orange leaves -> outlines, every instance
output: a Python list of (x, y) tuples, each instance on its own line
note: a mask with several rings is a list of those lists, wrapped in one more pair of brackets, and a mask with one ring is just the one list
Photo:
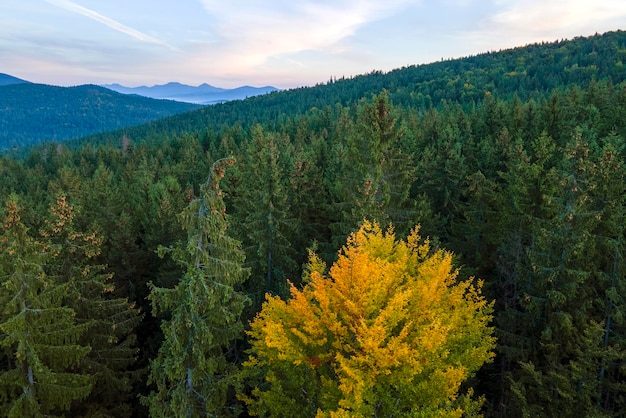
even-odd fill
[[(311, 253), (303, 290), (291, 286), (291, 299), (285, 302), (276, 297), (268, 297), (261, 312), (251, 324), (252, 355), (247, 367), (266, 367), (273, 383), (268, 391), (256, 390), (257, 402), (272, 410), (271, 401), (286, 395), (290, 373), (297, 374), (300, 366), (319, 373), (320, 391), (319, 399), (301, 399), (310, 404), (319, 404), (318, 416), (339, 416), (345, 412), (355, 415), (371, 416), (375, 408), (385, 408), (386, 399), (395, 399), (388, 406), (391, 412), (418, 410), (423, 404), (450, 410), (457, 398), (461, 383), (492, 357), (494, 342), (488, 323), (491, 319), (491, 306), (480, 294), (481, 282), (457, 282), (451, 254), (444, 251), (432, 253), (428, 242), (420, 239), (417, 227), (406, 241), (397, 241), (391, 227), (384, 234), (378, 225), (365, 222), (362, 228), (350, 236), (337, 261), (326, 274), (320, 259)], [(341, 395), (331, 397), (326, 392)]]
[(11, 195), (6, 203), (5, 212), (5, 216), (6, 220), (3, 227), (5, 230), (10, 228), (14, 225), (19, 223), (21, 219), (20, 214), (20, 209), (18, 204), (16, 195)]

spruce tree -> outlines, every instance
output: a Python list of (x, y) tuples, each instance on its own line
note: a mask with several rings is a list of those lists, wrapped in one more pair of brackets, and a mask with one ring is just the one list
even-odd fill
[(29, 235), (27, 227), (21, 222), (19, 204), (15, 195), (11, 195), (6, 204), (3, 231), (0, 237), (0, 272), (2, 283), (0, 290), (0, 342), (3, 360), (0, 372), (0, 415), (11, 417), (36, 417), (56, 415), (68, 410), (73, 401), (85, 399), (91, 391), (92, 379), (86, 372), (77, 368), (91, 349), (87, 345), (81, 345), (81, 339), (89, 325), (76, 323), (75, 311), (62, 303), (69, 292), (70, 284), (57, 282), (45, 272), (45, 266), (59, 250), (58, 246), (45, 242), (39, 242)]
[(357, 115), (355, 123), (349, 124), (346, 136), (334, 149), (337, 166), (337, 178), (330, 181), (336, 204), (336, 208), (341, 215), (339, 222), (334, 226), (337, 247), (365, 218), (374, 219), (384, 225), (393, 222), (402, 233), (407, 233), (413, 222), (413, 213), (408, 202), (411, 175), (413, 171), (410, 157), (403, 146), (406, 128), (401, 122), (397, 112), (389, 101), (388, 92), (384, 91), (368, 100), (363, 100), (356, 109)]
[(135, 308), (124, 298), (114, 297), (115, 289), (111, 282), (112, 275), (104, 272), (106, 266), (97, 264), (95, 260), (101, 254), (102, 238), (96, 231), (78, 231), (75, 219), (78, 212), (68, 201), (64, 194), (59, 194), (50, 208), (50, 213), (40, 233), (44, 239), (48, 239), (57, 249), (44, 270), (57, 283), (67, 287), (67, 292), (63, 299), (64, 305), (74, 310), (76, 323), (88, 326), (79, 341), (81, 345), (90, 346), (92, 350), (81, 361), (77, 369), (92, 376), (94, 380), (92, 392), (85, 401), (73, 405), (71, 412), (73, 416), (105, 417), (126, 416), (131, 414), (132, 373), (130, 367), (134, 363), (137, 353), (134, 330), (141, 318)]
[(414, 182), (416, 192), (425, 194), (430, 197), (432, 208), (441, 218), (437, 235), (446, 240), (451, 233), (450, 228), (452, 221), (462, 210), (462, 203), (463, 199), (462, 192), (465, 188), (465, 181), (470, 174), (465, 156), (466, 138), (463, 138), (458, 128), (451, 122), (446, 121), (446, 126), (439, 127), (432, 133), (435, 138), (431, 143), (416, 151), (415, 159), (416, 163), (415, 171), (416, 175)]
[(543, 133), (528, 144), (519, 138), (512, 139), (505, 135), (501, 136), (506, 169), (499, 174), (503, 181), (502, 190), (499, 196), (499, 214), (495, 229), (500, 236), (500, 244), (496, 251), (496, 267), (497, 281), (494, 285), (496, 294), (496, 320), (498, 334), (500, 370), (498, 374), (500, 382), (496, 385), (500, 398), (494, 401), (506, 410), (511, 406), (513, 394), (510, 389), (510, 376), (518, 367), (518, 362), (522, 359), (528, 359), (529, 353), (536, 337), (530, 329), (535, 317), (528, 314), (520, 304), (524, 298), (530, 291), (528, 277), (523, 275), (527, 268), (527, 249), (534, 247), (537, 240), (537, 229), (528, 227), (536, 220), (543, 217), (542, 194), (547, 187), (544, 183), (550, 178), (554, 169), (551, 162), (555, 149), (554, 141), (547, 134)]
[(260, 306), (265, 293), (284, 294), (288, 291), (287, 279), (296, 279), (298, 266), (294, 259), (296, 255), (291, 243), (296, 231), (296, 220), (292, 214), (291, 207), (292, 190), (288, 182), (291, 160), (292, 148), (286, 137), (280, 134), (265, 132), (259, 125), (252, 128), (251, 142), (247, 146), (240, 172), (240, 183), (233, 200), (237, 228), (246, 252), (247, 265), (251, 267), (251, 277), (247, 289), (252, 296), (256, 307)]
[(227, 166), (234, 162), (230, 159), (223, 159), (214, 164), (208, 179), (201, 189), (200, 197), (192, 201), (181, 215), (181, 223), (187, 231), (187, 242), (172, 248), (159, 248), (160, 255), (169, 254), (185, 271), (184, 275), (174, 288), (161, 288), (151, 284), (150, 298), (155, 316), (161, 314), (168, 315), (161, 324), (164, 340), (157, 356), (152, 362), (148, 381), (157, 387), (144, 401), (149, 407), (153, 417), (171, 417), (230, 416), (236, 413), (234, 404), (230, 404), (231, 390), (236, 381), (233, 359), (236, 340), (243, 335), (243, 326), (240, 316), (248, 299), (237, 289), (247, 278), (249, 273), (243, 266), (244, 256), (239, 243), (228, 235), (225, 208), (219, 184)]
[(626, 297), (626, 283), (624, 279), (626, 272), (626, 192), (626, 168), (623, 157), (626, 150), (626, 142), (622, 136), (613, 133), (602, 139), (602, 147), (599, 151), (597, 170), (597, 182), (592, 194), (596, 207), (600, 209), (598, 226), (594, 231), (597, 246), (593, 259), (597, 265), (595, 283), (597, 287), (598, 320), (602, 320), (603, 327), (602, 346), (604, 353), (598, 372), (598, 386), (597, 405), (604, 411), (615, 416), (622, 416), (626, 414), (626, 400), (623, 395), (626, 391)]
[(513, 413), (524, 415), (563, 416), (601, 416), (598, 385), (601, 364), (612, 355), (613, 348), (603, 344), (605, 314), (598, 307), (598, 294), (604, 293), (601, 282), (594, 277), (601, 269), (597, 264), (599, 257), (594, 257), (599, 241), (593, 232), (598, 228), (602, 215), (592, 196), (598, 186), (597, 163), (588, 143), (578, 131), (560, 153), (561, 158), (555, 159), (553, 167), (545, 173), (541, 188), (541, 207), (528, 220), (527, 227), (533, 235), (518, 266), (520, 289), (517, 305), (523, 327), (516, 329), (524, 344), (518, 344), (519, 351), (511, 358), (516, 364), (509, 377), (512, 400), (508, 406)]

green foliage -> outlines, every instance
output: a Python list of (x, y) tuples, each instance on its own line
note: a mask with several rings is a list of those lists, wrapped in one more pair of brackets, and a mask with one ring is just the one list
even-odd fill
[(29, 235), (26, 228), (20, 219), (20, 210), (16, 195), (11, 195), (6, 203), (2, 234), (0, 238), (0, 269), (2, 280), (0, 291), (0, 301), (2, 308), (0, 315), (2, 366), (0, 373), (0, 410), (3, 416), (14, 417), (42, 417), (68, 410), (73, 401), (85, 399), (91, 391), (93, 380), (86, 371), (76, 369), (90, 351), (89, 346), (81, 344), (81, 339), (90, 324), (76, 323), (74, 310), (62, 303), (69, 291), (69, 283), (58, 282), (46, 273), (45, 266), (59, 249), (49, 243), (39, 242)]
[(56, 248), (53, 259), (44, 267), (48, 276), (67, 286), (62, 303), (74, 311), (74, 322), (87, 327), (78, 341), (81, 345), (91, 347), (89, 353), (82, 359), (77, 368), (93, 378), (93, 388), (88, 398), (84, 402), (72, 404), (72, 416), (129, 416), (133, 408), (130, 396), (133, 382), (131, 368), (137, 356), (135, 330), (141, 319), (136, 309), (124, 298), (114, 297), (115, 289), (111, 281), (112, 275), (104, 272), (105, 266), (95, 264), (95, 258), (101, 254), (102, 238), (94, 231), (81, 232), (76, 229), (76, 209), (70, 205), (65, 195), (59, 194), (50, 209), (50, 215), (40, 233), (45, 238)]
[[(378, 71), (349, 78), (334, 78), (330, 82), (307, 88), (298, 88), (202, 108), (196, 111), (174, 116), (143, 126), (90, 137), (86, 142), (118, 143), (124, 133), (134, 140), (160, 140), (178, 136), (186, 132), (204, 132), (207, 126), (217, 130), (239, 124), (246, 130), (258, 122), (275, 130), (288, 117), (296, 117), (316, 108), (322, 110), (329, 106), (352, 106), (362, 100), (387, 89), (392, 103), (421, 112), (451, 103), (459, 103), (468, 109), (482, 101), (486, 92), (504, 99), (511, 99), (515, 96), (522, 100), (541, 99), (554, 90), (576, 85), (585, 88), (594, 80), (610, 79), (616, 84), (626, 81), (626, 71), (616, 65), (624, 58), (618, 51), (626, 49), (626, 31), (617, 31), (591, 37), (529, 45), (517, 48), (428, 64), (408, 66), (385, 73)], [(496, 118), (490, 123), (498, 123)]]
[(407, 203), (413, 166), (410, 156), (403, 148), (405, 131), (394, 108), (390, 105), (387, 92), (383, 92), (379, 95), (375, 95), (368, 101), (364, 100), (358, 104), (356, 122), (346, 124), (346, 138), (337, 142), (334, 150), (337, 167), (335, 175), (329, 180), (331, 193), (337, 209), (342, 215), (334, 231), (335, 239), (340, 242), (367, 217), (377, 220), (383, 224), (392, 222), (408, 232), (409, 226), (404, 226), (412, 220), (413, 215)]
[(255, 126), (251, 133), (252, 138), (246, 149), (239, 171), (238, 193), (233, 197), (234, 217), (246, 254), (247, 265), (252, 268), (252, 275), (247, 286), (248, 292), (253, 295), (253, 299), (259, 306), (265, 292), (284, 294), (287, 290), (287, 278), (295, 275), (298, 267), (294, 260), (295, 255), (290, 243), (296, 235), (296, 221), (291, 212), (290, 203), (291, 199), (289, 177), (293, 162), (293, 150), (286, 137), (272, 133), (267, 133), (259, 126)]
[(186, 103), (145, 98), (137, 96), (119, 94), (108, 89), (92, 85), (72, 87), (60, 87), (29, 83), (0, 86), (0, 143), (0, 150), (54, 141), (59, 142), (97, 133), (145, 123), (171, 115), (195, 109), (200, 106)]
[(174, 288), (162, 288), (152, 285), (149, 297), (153, 305), (153, 314), (167, 313), (169, 318), (163, 320), (161, 327), (164, 335), (164, 340), (157, 357), (152, 361), (149, 382), (156, 384), (156, 389), (145, 400), (152, 416), (179, 416), (196, 417), (209, 415), (228, 416), (236, 414), (229, 391), (236, 383), (233, 364), (229, 360), (237, 339), (244, 333), (240, 316), (248, 299), (236, 289), (246, 280), (249, 273), (243, 266), (244, 255), (238, 242), (226, 234), (227, 230), (226, 214), (219, 183), (227, 166), (232, 164), (233, 160), (219, 160), (213, 166), (208, 179), (202, 188), (200, 197), (192, 201), (182, 214), (181, 221), (188, 234), (186, 242), (174, 248), (160, 248), (160, 254), (171, 253), (173, 259), (185, 269), (184, 275)]
[[(419, 222), (434, 254), (441, 248), (453, 249), (460, 283), (473, 275), (483, 278), (485, 298), (495, 301), (493, 316), (498, 343), (494, 362), (483, 365), (460, 389), (474, 388), (487, 416), (626, 416), (625, 240), (626, 72), (617, 64), (624, 60), (624, 31), (527, 47), (332, 81), (326, 84), (215, 106), (100, 137), (105, 145), (92, 142), (79, 148), (49, 144), (32, 150), (23, 160), (0, 156), (0, 194), (20, 196), (20, 226), (3, 232), (1, 272), (5, 278), (19, 267), (24, 281), (40, 290), (31, 300), (58, 308), (60, 324), (77, 333), (64, 343), (90, 350), (71, 359), (71, 373), (93, 375), (93, 390), (68, 407), (29, 397), (28, 406), (49, 408), (50, 414), (147, 416), (150, 408), (126, 402), (143, 394), (156, 414), (186, 415), (168, 408), (184, 403), (188, 369), (200, 400), (221, 415), (264, 411), (256, 402), (246, 412), (234, 394), (285, 408), (284, 416), (315, 415), (320, 404), (337, 405), (344, 395), (336, 382), (341, 372), (329, 372), (331, 361), (317, 367), (285, 361), (266, 376), (263, 367), (246, 368), (244, 388), (233, 375), (243, 351), (242, 319), (257, 315), (265, 292), (287, 298), (289, 280), (299, 293), (309, 295), (316, 272), (331, 280), (322, 265), (337, 262), (338, 247), (365, 217), (376, 217), (380, 225), (395, 224), (400, 235)], [(229, 276), (235, 283), (223, 286), (205, 278), (223, 264), (193, 261), (214, 253), (192, 244), (200, 237), (222, 236), (226, 223), (226, 207), (231, 240), (203, 242), (241, 243), (247, 257), (242, 271), (242, 250), (226, 251), (239, 273)], [(212, 160), (228, 156), (240, 162), (228, 170), (222, 195), (200, 186)], [(1, 415), (22, 392), (10, 374), (0, 392)], [(18, 230), (26, 231), (21, 245), (30, 264), (18, 265), (7, 243), (17, 242)], [(1, 370), (16, 374), (15, 348), (5, 346), (0, 359)], [(217, 347), (215, 328), (189, 327), (206, 309), (208, 321), (226, 329)], [(296, 314), (283, 338), (297, 342), (307, 325)], [(469, 393), (454, 402), (470, 416), (480, 409)], [(353, 387), (367, 400), (372, 391), (356, 371)], [(207, 383), (194, 372), (206, 366), (215, 392), (206, 393)], [(7, 278), (0, 292), (6, 302), (16, 284)], [(306, 267), (307, 248), (315, 249), (320, 259)], [(410, 393), (415, 387), (394, 382), (398, 394)], [(158, 314), (138, 317), (133, 305), (148, 313), (153, 303)], [(7, 301), (3, 327), (16, 314)], [(139, 375), (153, 363), (151, 385)], [(245, 292), (254, 302), (241, 312)], [(168, 388), (177, 388), (177, 399), (166, 397)], [(135, 334), (138, 359), (132, 363)], [(380, 373), (370, 380), (381, 383), (385, 378)], [(200, 209), (215, 203), (215, 213)], [(122, 409), (109, 409), (114, 398)], [(224, 305), (201, 302), (232, 300)], [(44, 322), (29, 321), (34, 330)]]

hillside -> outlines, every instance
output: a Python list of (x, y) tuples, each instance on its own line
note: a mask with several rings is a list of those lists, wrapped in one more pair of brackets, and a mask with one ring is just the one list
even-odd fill
[[(275, 124), (285, 117), (303, 114), (312, 109), (323, 109), (336, 104), (349, 105), (386, 89), (393, 103), (423, 111), (450, 103), (457, 103), (463, 106), (472, 106), (482, 101), (486, 94), (505, 99), (516, 97), (521, 100), (533, 98), (539, 100), (552, 90), (574, 85), (585, 87), (592, 80), (609, 79), (616, 83), (626, 80), (626, 31), (617, 31), (591, 37), (537, 44), (496, 52), (491, 52), (469, 57), (407, 67), (385, 73), (378, 71), (352, 78), (333, 79), (317, 86), (277, 92), (240, 101), (230, 102), (202, 108), (186, 114), (151, 122), (143, 126), (124, 130), (124, 134), (136, 140), (142, 140), (159, 135), (163, 138), (187, 132), (203, 132), (209, 127), (216, 129), (235, 124), (248, 127), (257, 122)], [(117, 141), (121, 135), (119, 131), (84, 139), (88, 141)]]
[(0, 74), (0, 86), (12, 85), (15, 84), (28, 83), (28, 81), (20, 79), (16, 77), (7, 74), (1, 73)]
[(0, 150), (9, 148), (29, 145), (46, 141), (61, 141), (129, 126), (142, 124), (152, 120), (195, 109), (200, 106), (193, 104), (151, 99), (142, 97), (125, 95), (94, 85), (85, 85), (74, 87), (61, 87), (30, 83), (20, 83), (0, 86)]
[(143, 86), (130, 88), (117, 84), (104, 85), (102, 86), (124, 94), (136, 94), (141, 96), (159, 99), (165, 99), (198, 104), (212, 104), (221, 103), (233, 100), (240, 100), (277, 91), (278, 89), (271, 86), (259, 87), (243, 86), (232, 89), (228, 89), (215, 87), (205, 83), (198, 86), (191, 86), (175, 82), (171, 82), (163, 85), (157, 85), (149, 87)]
[(27, 347), (41, 360), (33, 369), (33, 382), (52, 382), (50, 396), (34, 395), (28, 405), (56, 416), (265, 416), (296, 417), (345, 416), (626, 417), (626, 127), (625, 32), (610, 33), (361, 76), (201, 109), (140, 126), (70, 142), (76, 146), (45, 145), (31, 148), (23, 159), (0, 155), (0, 196), (4, 196), (0, 227), (0, 254), (3, 348), (0, 352), (0, 416), (38, 415), (22, 413)]

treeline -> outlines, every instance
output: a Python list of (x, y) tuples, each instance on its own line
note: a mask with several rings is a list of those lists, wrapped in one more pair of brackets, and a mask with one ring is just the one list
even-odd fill
[(376, 71), (363, 75), (338, 75), (314, 87), (299, 88), (206, 107), (193, 112), (157, 120), (145, 125), (96, 135), (76, 141), (77, 144), (92, 143), (116, 143), (123, 134), (136, 141), (150, 140), (157, 141), (190, 132), (204, 133), (207, 129), (218, 130), (224, 127), (240, 125), (246, 130), (256, 123), (276, 128), (288, 118), (338, 103), (344, 106), (353, 106), (362, 98), (387, 90), (392, 103), (421, 112), (450, 103), (460, 103), (466, 111), (481, 102), (487, 90), (501, 99), (540, 100), (553, 91), (575, 85), (585, 89), (591, 80), (611, 80), (616, 84), (626, 81), (624, 66), (626, 59), (626, 31), (615, 31), (588, 37), (537, 44), (501, 51), (488, 52), (474, 56), (406, 67), (388, 72)]
[[(44, 357), (52, 379), (58, 368), (72, 369), (77, 401), (66, 406), (48, 394), (50, 412), (68, 407), (70, 416), (89, 416), (89, 411), (123, 407), (140, 417), (149, 411), (135, 399), (156, 389), (146, 373), (165, 340), (159, 325), (172, 314), (154, 315), (148, 298), (151, 288), (172, 289), (187, 275), (190, 263), (157, 254), (157, 248), (174, 248), (189, 241), (179, 214), (203, 193), (201, 188), (214, 162), (227, 156), (237, 162), (227, 168), (221, 183), (229, 235), (241, 242), (249, 277), (233, 287), (251, 301), (240, 312), (243, 327), (259, 312), (266, 293), (289, 298), (289, 281), (299, 289), (310, 248), (330, 265), (347, 238), (366, 218), (393, 225), (398, 236), (406, 236), (417, 223), (435, 248), (452, 249), (461, 268), (460, 279), (475, 275), (484, 280), (487, 300), (495, 300), (496, 358), (467, 383), (487, 399), (482, 409), (486, 416), (619, 416), (626, 413), (624, 362), (625, 331), (625, 192), (626, 84), (592, 80), (586, 88), (558, 89), (541, 100), (500, 99), (489, 93), (472, 109), (455, 103), (423, 111), (391, 104), (386, 90), (350, 106), (328, 106), (283, 120), (279, 126), (230, 127), (200, 135), (181, 135), (156, 144), (122, 141), (116, 146), (85, 146), (76, 150), (53, 144), (31, 153), (25, 160), (0, 159), (0, 189), (5, 199), (2, 241), (5, 309), (2, 313), (2, 405), (19, 395), (10, 385), (20, 335), (37, 335), (50, 351)], [(38, 329), (25, 334), (14, 318), (20, 312), (14, 294), (20, 285), (32, 290), (41, 313), (26, 323)], [(236, 368), (246, 357), (247, 341), (243, 337), (228, 351), (228, 363)], [(232, 411), (245, 412), (245, 407), (233, 391), (221, 395)], [(41, 331), (53, 323), (45, 309), (65, 320), (54, 337)], [(93, 356), (97, 350), (121, 353), (110, 366), (106, 356)], [(76, 346), (58, 359), (53, 345)], [(102, 386), (100, 375), (128, 383)], [(17, 250), (24, 252), (19, 265), (14, 257)], [(39, 258), (51, 247), (50, 260)], [(99, 323), (113, 335), (101, 334)]]

